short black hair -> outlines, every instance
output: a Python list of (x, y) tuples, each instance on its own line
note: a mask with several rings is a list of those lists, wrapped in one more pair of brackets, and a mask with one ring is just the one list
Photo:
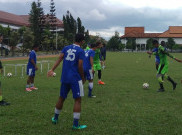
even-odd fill
[(79, 42), (78, 43), (83, 41), (84, 39), (85, 41), (85, 38), (83, 34), (78, 33), (78, 34), (75, 35), (75, 42)]
[(91, 44), (91, 46), (89, 47), (94, 48), (98, 46), (98, 44), (97, 44)]
[(159, 44), (158, 40), (154, 40), (152, 41), (153, 45)]
[(4, 34), (0, 33), (0, 37), (4, 36), (2, 35)]
[(103, 43), (99, 41), (97, 41), (96, 44), (98, 46)]
[(166, 45), (165, 41), (161, 41), (161, 45), (164, 46)]

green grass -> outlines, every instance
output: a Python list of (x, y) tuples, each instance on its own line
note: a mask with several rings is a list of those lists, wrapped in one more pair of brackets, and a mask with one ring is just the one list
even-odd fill
[[(156, 72), (154, 62), (154, 55), (150, 60), (146, 53), (118, 53), (120, 52), (113, 53), (109, 52), (107, 55), (107, 61), (106, 69), (102, 71), (103, 77), (102, 75), (103, 81), (107, 84), (104, 86), (97, 85), (97, 76), (95, 76), (94, 85), (94, 94), (98, 97), (94, 99), (87, 98), (88, 91), (87, 88), (88, 83), (85, 84), (85, 96), (82, 101), (82, 110), (80, 124), (86, 124), (88, 128), (81, 131), (74, 131), (71, 129), (73, 116), (73, 104), (72, 93), (69, 94), (59, 118), (59, 122), (56, 126), (51, 123), (51, 118), (54, 114), (54, 108), (59, 95), (60, 84), (61, 66), (56, 70), (57, 76), (53, 78), (47, 78), (45, 72), (47, 69), (46, 65), (43, 73), (37, 72), (35, 83), (39, 90), (29, 93), (24, 91), (27, 77), (21, 78), (20, 76), (9, 78), (2, 78), (2, 83), (3, 95), (11, 104), (10, 106), (0, 107), (0, 135), (73, 135), (135, 135), (182, 135), (182, 114), (181, 116), (182, 108), (182, 87), (180, 81), (182, 78), (182, 64), (174, 61), (168, 58), (170, 62), (169, 75), (178, 83), (176, 91), (173, 91), (170, 82), (165, 81), (164, 85), (166, 90), (164, 93), (157, 93), (158, 85), (156, 77)], [(142, 89), (142, 84), (147, 81), (150, 85), (148, 90)], [(3, 62), (3, 64), (16, 63), (24, 63), (27, 61), (16, 61), (12, 62)], [(177, 58), (182, 58), (182, 54), (174, 54)], [(48, 60), (55, 60), (58, 58), (52, 58)]]

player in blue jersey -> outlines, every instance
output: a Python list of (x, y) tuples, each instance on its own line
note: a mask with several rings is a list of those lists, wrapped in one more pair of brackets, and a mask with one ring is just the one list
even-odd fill
[(72, 89), (73, 97), (75, 100), (73, 111), (73, 125), (72, 129), (83, 129), (87, 127), (86, 125), (79, 125), (78, 122), (80, 118), (81, 106), (81, 97), (84, 96), (83, 85), (83, 84), (85, 81), (83, 67), (83, 61), (85, 57), (84, 50), (79, 47), (82, 46), (84, 42), (84, 35), (82, 34), (76, 34), (75, 39), (75, 43), (71, 45), (64, 47), (58, 59), (52, 68), (48, 73), (47, 75), (48, 77), (53, 76), (55, 68), (56, 69), (57, 68), (61, 61), (63, 61), (62, 73), (61, 80), (60, 96), (56, 105), (55, 110), (55, 114), (53, 118), (52, 119), (52, 123), (56, 124), (58, 122), (58, 118), (63, 106), (64, 102), (67, 97), (68, 93), (69, 93), (70, 89)]
[(38, 88), (37, 89), (34, 85), (35, 71), (39, 69), (38, 68), (36, 64), (37, 62), (36, 51), (40, 50), (39, 49), (38, 46), (33, 46), (32, 50), (29, 55), (29, 58), (27, 66), (27, 73), (28, 77), (27, 81), (26, 90), (27, 91), (29, 92), (33, 90), (37, 90)]
[(93, 98), (97, 97), (93, 95), (92, 96), (93, 82), (93, 76), (94, 70), (93, 63), (93, 59), (95, 55), (95, 50), (96, 50), (98, 45), (96, 44), (91, 44), (90, 47), (91, 49), (85, 51), (85, 59), (83, 63), (84, 70), (84, 74), (87, 81), (88, 79), (89, 83), (88, 89), (89, 89), (88, 97)]

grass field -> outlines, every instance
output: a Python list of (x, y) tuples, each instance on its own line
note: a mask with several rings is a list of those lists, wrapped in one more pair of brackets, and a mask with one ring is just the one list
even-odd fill
[[(99, 86), (97, 83), (97, 76), (95, 76), (94, 90), (93, 94), (98, 97), (90, 100), (87, 96), (88, 91), (86, 82), (85, 87), (85, 96), (82, 101), (82, 110), (80, 124), (86, 124), (88, 128), (81, 131), (74, 131), (71, 129), (73, 116), (73, 103), (72, 94), (70, 93), (68, 98), (65, 103), (59, 118), (59, 122), (56, 126), (51, 123), (51, 118), (54, 114), (54, 108), (59, 95), (60, 84), (61, 66), (56, 69), (57, 76), (53, 78), (47, 78), (45, 72), (43, 74), (38, 71), (36, 77), (35, 83), (39, 90), (37, 91), (33, 91), (29, 93), (25, 91), (26, 78), (15, 77), (7, 78), (2, 78), (2, 88), (5, 99), (12, 103), (10, 106), (0, 107), (0, 135), (73, 135), (135, 135), (182, 135), (182, 85), (180, 81), (182, 78), (182, 64), (174, 61), (168, 58), (170, 62), (169, 75), (178, 83), (177, 88), (174, 92), (170, 83), (166, 81), (164, 84), (166, 91), (162, 93), (156, 92), (158, 88), (158, 83), (156, 77), (156, 72), (154, 62), (154, 55), (150, 60), (146, 53), (129, 53), (109, 52), (107, 55), (107, 64), (102, 76), (103, 80), (106, 84), (105, 86)], [(150, 85), (148, 90), (142, 89), (142, 84), (147, 81)], [(16, 63), (25, 63), (26, 61), (22, 60), (20, 61), (15, 61), (3, 62), (3, 64)], [(173, 54), (178, 58), (182, 59), (182, 54)], [(51, 58), (48, 60), (55, 60), (58, 58)], [(48, 70), (46, 66), (44, 70), (44, 71)]]

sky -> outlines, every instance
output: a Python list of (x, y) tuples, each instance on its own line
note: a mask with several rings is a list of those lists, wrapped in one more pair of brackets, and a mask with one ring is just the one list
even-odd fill
[[(122, 36), (124, 33), (124, 27), (138, 27), (142, 26), (145, 27), (145, 32), (155, 33), (156, 32), (163, 32), (167, 30), (169, 26), (182, 26), (182, 0), (174, 0), (170, 1), (164, 0), (54, 0), (56, 8), (56, 16), (62, 20), (63, 15), (65, 15), (68, 9), (76, 20), (77, 17), (80, 17), (85, 28), (89, 30), (90, 34), (94, 35), (98, 35), (108, 40), (110, 38), (114, 35), (115, 31), (119, 32)], [(24, 15), (29, 13), (31, 9), (31, 4), (34, 0), (0, 0), (0, 10), (20, 15)], [(49, 13), (50, 7), (50, 0), (41, 0), (43, 9), (46, 14)]]

